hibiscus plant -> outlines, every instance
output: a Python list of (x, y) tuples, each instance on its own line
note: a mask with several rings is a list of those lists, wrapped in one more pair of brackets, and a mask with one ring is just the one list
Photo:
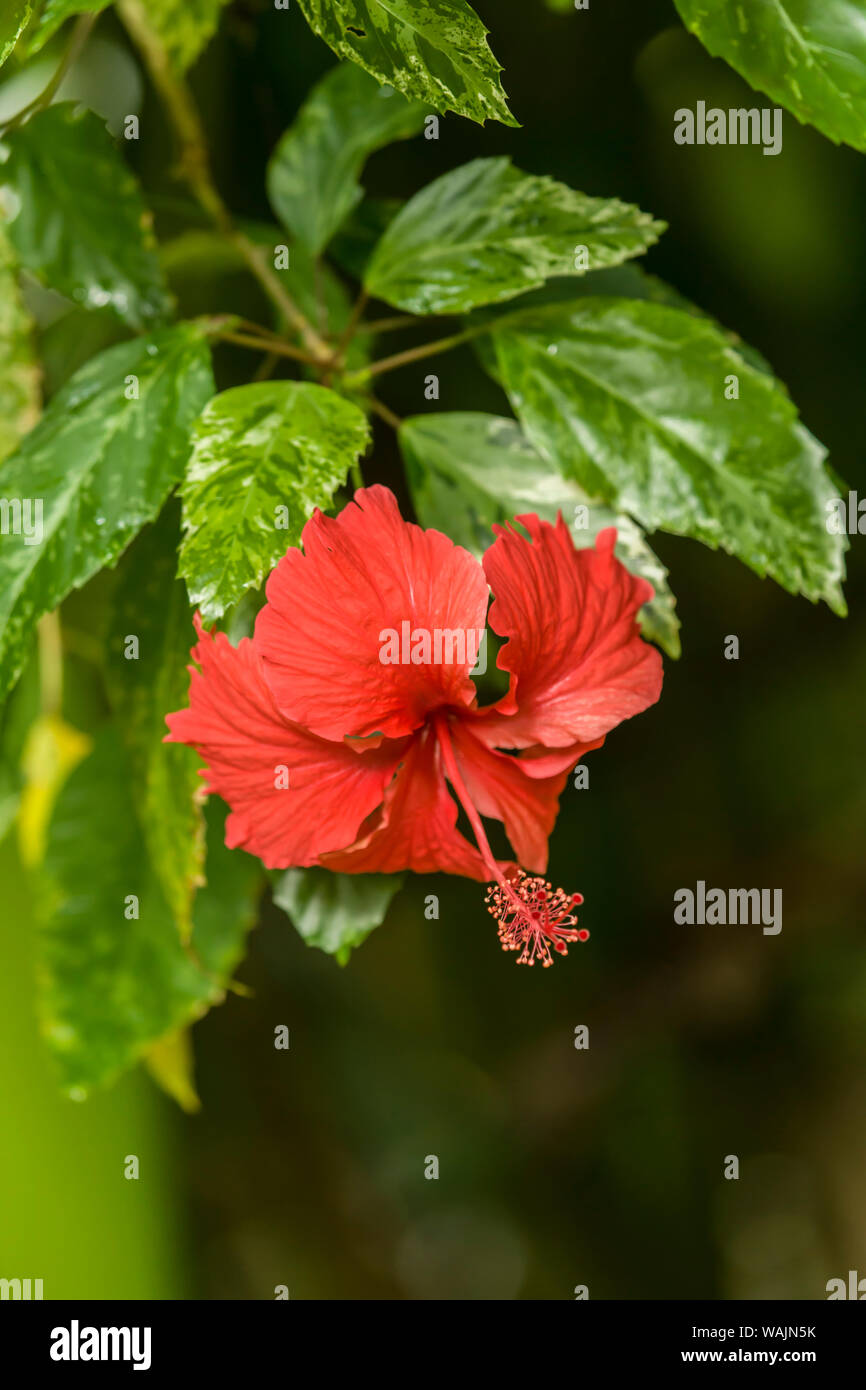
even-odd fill
[[(7, 62), (0, 173), (0, 471), (0, 692), (4, 700), (0, 829), (17, 822), (22, 860), (39, 874), (44, 1028), (68, 1089), (80, 1096), (141, 1058), (184, 1100), (184, 1030), (226, 993), (266, 890), (309, 941), (344, 962), (383, 917), (408, 874), (457, 874), (477, 881), (504, 948), (545, 965), (590, 934), (577, 918), (578, 884), (551, 885), (544, 876), (560, 795), (579, 759), (661, 696), (663, 658), (681, 653), (674, 593), (647, 536), (661, 530), (723, 549), (790, 592), (843, 613), (844, 540), (824, 523), (838, 486), (788, 394), (759, 354), (638, 264), (666, 229), (648, 213), (608, 195), (579, 191), (497, 155), (455, 165), (403, 202), (366, 196), (360, 178), (368, 157), (391, 142), (436, 140), (441, 117), (515, 124), (482, 23), (464, 0), (299, 0), (300, 12), (338, 56), (274, 147), (265, 175), (272, 220), (252, 223), (229, 209), (212, 171), (212, 151), (186, 73), (220, 22), (219, 0), (102, 3), (92, 0), (21, 1), (0, 6), (0, 58)], [(64, 91), (97, 26), (148, 82), (146, 113), (99, 114)], [(437, 359), (466, 345), (502, 403), (497, 413), (440, 409)], [(177, 191), (151, 208), (136, 168), (140, 121), (156, 112), (170, 131)], [(202, 261), (219, 268), (226, 297), (181, 317), (174, 293)], [(402, 419), (388, 402), (387, 375), (416, 370), (425, 409)], [(401, 503), (379, 480), (379, 458), (395, 439), (404, 466)], [(230, 288), (239, 275), (255, 281), (262, 310), (254, 319), (236, 312)], [(69, 666), (90, 670), (86, 699), (63, 698)], [(501, 822), (512, 852), (495, 854), (484, 822)], [(51, 343), (64, 334), (72, 367), (59, 373)]]

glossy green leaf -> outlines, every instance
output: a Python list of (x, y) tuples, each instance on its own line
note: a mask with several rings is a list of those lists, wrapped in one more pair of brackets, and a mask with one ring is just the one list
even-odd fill
[(514, 419), (475, 412), (429, 413), (404, 420), (399, 435), (414, 507), (423, 525), (439, 529), (480, 557), (492, 543), (491, 525), (508, 521), (521, 514), (533, 513), (553, 523), (561, 511), (576, 547), (592, 546), (600, 529), (616, 525), (618, 532), (616, 553), (629, 570), (651, 581), (656, 597), (641, 609), (640, 619), (643, 635), (659, 643), (672, 658), (680, 656), (679, 621), (675, 612), (675, 599), (667, 584), (667, 571), (649, 546), (641, 529), (629, 518), (592, 499), (573, 480), (566, 479), (540, 457)]
[(721, 4), (713, 0), (674, 0), (686, 27), (697, 36), (712, 55), (723, 58), (754, 87), (789, 109), (800, 121), (812, 124), (832, 140), (866, 151), (866, 0), (739, 0), (734, 4)]
[(107, 8), (112, 0), (44, 0), (38, 18), (31, 28), (26, 41), (28, 55), (38, 52), (67, 20), (82, 14), (97, 14)]
[(3, 0), (0, 4), (0, 67), (4, 63), (14, 48), (20, 35), (28, 21), (31, 11), (30, 0)]
[[(844, 540), (827, 533), (825, 504), (836, 492), (824, 466), (825, 450), (798, 422), (796, 407), (772, 378), (746, 363), (712, 322), (654, 302), (593, 298), (501, 317), (493, 333), (497, 373), (525, 430), (542, 455), (595, 495), (627, 512), (647, 527), (692, 537), (737, 556), (760, 575), (770, 575), (791, 592), (826, 601), (837, 613), (846, 611), (840, 584), (844, 574)], [(726, 384), (737, 377), (739, 398), (726, 398)]]
[(341, 57), (357, 63), (380, 82), (392, 85), (407, 97), (428, 102), (434, 111), (453, 111), (480, 122), (492, 118), (510, 125), (518, 124), (509, 111), (499, 77), (501, 69), (488, 46), (486, 27), (465, 0), (299, 0), (300, 7), (314, 31)]
[(288, 870), (279, 877), (273, 889), (273, 901), (288, 914), (297, 930), (307, 943), (335, 956), (340, 965), (346, 964), (353, 949), (357, 948), (384, 919), (391, 901), (403, 885), (406, 875), (365, 874), (359, 875), (341, 874), (318, 868)]
[[(772, 376), (772, 369), (764, 357), (752, 346), (743, 342), (739, 335), (716, 322), (710, 315), (660, 278), (648, 273), (638, 264), (633, 262), (592, 272), (579, 279), (554, 279), (522, 298), (519, 307), (510, 302), (482, 307), (467, 317), (467, 326), (496, 322), (506, 316), (513, 319), (515, 314), (538, 310), (558, 314), (562, 306), (585, 297), (607, 297), (645, 300), (679, 309), (714, 325), (729, 347), (755, 368)], [(472, 339), (472, 344), (489, 374), (496, 378), (497, 373), (494, 349), (487, 334)], [(777, 382), (780, 389), (786, 389)]]
[(524, 174), (503, 158), (474, 160), (434, 181), (411, 199), (388, 227), (366, 268), (364, 283), (370, 294), (414, 313), (461, 313), (479, 305), (510, 299), (543, 284), (548, 278), (584, 274), (587, 270), (613, 265), (646, 251), (658, 238), (664, 226), (635, 207), (615, 200), (589, 197), (547, 177)]
[(177, 71), (184, 72), (192, 65), (217, 31), (223, 9), (230, 0), (146, 0), (145, 10), (148, 22), (155, 30), (165, 47), (172, 65)]
[(43, 1030), (59, 1064), (65, 1087), (78, 1096), (110, 1080), (147, 1053), (152, 1044), (199, 1017), (224, 997), (226, 984), (243, 951), (246, 934), (254, 919), (261, 869), (251, 857), (227, 851), (222, 842), (222, 817), (216, 802), (208, 808), (208, 884), (196, 897), (193, 942), (185, 948), (151, 867), (135, 810), (136, 781), (116, 731), (108, 726), (99, 737), (92, 752), (72, 774), (57, 801), (50, 828), (40, 895)]
[(186, 577), (191, 597), (206, 619), (217, 618), (249, 588), (258, 586), (290, 545), (298, 544), (303, 526), (316, 506), (326, 508), (369, 442), (369, 426), (361, 410), (335, 392), (314, 384), (290, 381), (256, 383), (227, 390), (212, 400), (195, 426), (192, 452), (182, 490), (184, 537), (178, 571)]
[(88, 362), (53, 399), (39, 423), (0, 467), (0, 497), (21, 502), (20, 532), (5, 537), (0, 551), (0, 695), (9, 687), (19, 672), (26, 641), (38, 619), (104, 567), (113, 565), (137, 532), (158, 513), (169, 491), (181, 479), (189, 448), (190, 426), (214, 391), (207, 343), (196, 325), (186, 324), (112, 348)]
[[(679, 309), (712, 324), (733, 350), (753, 367), (772, 376), (772, 368), (760, 352), (751, 345), (744, 342), (738, 334), (718, 323), (711, 315), (688, 299), (672, 286), (658, 277), (648, 273), (640, 266), (632, 263), (597, 272), (578, 284), (572, 281), (568, 286), (572, 293), (641, 299)], [(776, 383), (781, 389), (785, 389), (781, 383)]]
[(19, 293), (15, 259), (5, 234), (0, 229), (0, 460), (6, 457), (37, 420), (40, 406), (40, 372), (35, 358), (32, 321), (23, 304)]
[(385, 88), (355, 65), (347, 62), (332, 69), (314, 88), (295, 121), (279, 141), (267, 169), (267, 191), (273, 209), (292, 235), (312, 252), (319, 253), (364, 195), (358, 178), (366, 160), (373, 152), (395, 140), (408, 138), (422, 129), (427, 108), (418, 102), (408, 103), (396, 90)]
[(9, 159), (0, 169), (0, 193), (10, 208), (7, 233), (20, 263), (44, 283), (87, 309), (108, 308), (137, 330), (166, 317), (169, 307), (148, 215), (135, 177), (127, 168), (103, 122), (91, 112), (73, 103), (61, 103), (36, 112), (25, 124), (8, 135)]
[(137, 538), (121, 562), (106, 643), (106, 678), (116, 723), (125, 742), (134, 779), (135, 803), (151, 864), (183, 938), (187, 939), (192, 929), (193, 898), (202, 880), (204, 856), (203, 784), (196, 755), (184, 745), (164, 743), (166, 714), (187, 704), (190, 651), (196, 640), (185, 583), (175, 578), (179, 532), (175, 517), (166, 514)]

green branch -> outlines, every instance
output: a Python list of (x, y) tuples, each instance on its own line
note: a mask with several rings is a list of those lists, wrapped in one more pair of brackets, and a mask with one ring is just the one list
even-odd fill
[(456, 334), (390, 356), (379, 360), (366, 367), (344, 375), (342, 380), (346, 387), (363, 386), (370, 378), (426, 358), (446, 352), (490, 331), (491, 325), (486, 323), (468, 328)]
[(191, 91), (186, 81), (174, 71), (164, 45), (150, 23), (142, 0), (121, 0), (116, 9), (141, 55), (155, 88), (163, 101), (180, 149), (179, 173), (222, 236), (234, 246), (277, 309), (298, 334), (315, 361), (324, 363), (331, 360), (332, 351), (287, 293), (263, 250), (238, 229), (213, 180), (203, 123)]

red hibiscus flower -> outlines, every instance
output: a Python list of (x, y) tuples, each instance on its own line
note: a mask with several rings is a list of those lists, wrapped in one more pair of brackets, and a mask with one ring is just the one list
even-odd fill
[[(520, 963), (552, 963), (551, 949), (566, 955), (568, 942), (587, 939), (573, 912), (582, 897), (553, 888), (544, 880), (550, 836), (569, 771), (584, 753), (600, 746), (609, 730), (658, 700), (662, 679), (661, 655), (640, 638), (635, 614), (654, 592), (647, 582), (630, 574), (614, 555), (615, 529), (600, 532), (594, 549), (576, 550), (561, 516), (554, 526), (531, 514), (517, 519), (526, 532), (500, 526), (481, 563), (442, 534), (404, 522), (392, 492), (378, 485), (360, 491), (334, 520), (317, 511), (302, 531), (303, 551), (291, 548), (271, 574), (253, 636), (234, 648), (223, 634), (206, 632), (197, 614), (189, 708), (168, 716), (169, 740), (192, 745), (206, 762), (207, 788), (229, 803), (225, 842), (259, 856), (268, 868), (320, 866), (344, 873), (445, 871), (490, 883), (488, 902), (505, 949), (520, 951)], [(496, 664), (511, 676), (507, 695), (479, 709), (472, 671), (486, 622), (504, 641)], [(495, 860), (481, 817), (502, 821), (518, 863)], [(456, 827), (461, 806), (477, 843), (473, 845)]]

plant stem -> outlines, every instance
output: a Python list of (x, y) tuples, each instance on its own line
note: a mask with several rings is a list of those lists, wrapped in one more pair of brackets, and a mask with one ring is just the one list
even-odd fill
[(331, 349), (297, 307), (267, 259), (265, 252), (235, 226), (231, 214), (214, 184), (202, 120), (189, 86), (172, 68), (165, 46), (149, 22), (145, 7), (141, 0), (121, 0), (117, 7), (123, 22), (141, 55), (156, 89), (163, 101), (180, 149), (179, 171), (203, 209), (223, 236), (235, 247), (278, 310), (299, 335), (315, 361), (323, 362), (331, 358)]
[(271, 341), (278, 342), (284, 341), (279, 334), (267, 327), (250, 320), (243, 318), (236, 318), (234, 322), (234, 327), (244, 332), (250, 333), (260, 338), (265, 338)]
[(86, 14), (79, 17), (73, 27), (70, 38), (60, 62), (52, 77), (42, 91), (30, 102), (18, 111), (3, 127), (7, 131), (15, 129), (32, 113), (49, 105), (53, 99), (67, 74), (82, 50), (97, 19), (97, 14)]
[(375, 396), (369, 394), (365, 396), (366, 402), (372, 412), (388, 424), (396, 431), (400, 428), (402, 422), (401, 418), (386, 405)]
[(324, 295), (323, 274), (321, 256), (314, 256), (312, 271), (313, 275), (314, 296), (316, 301), (319, 331), (323, 336), (328, 337), (328, 313)]
[(373, 334), (384, 333), (419, 324), (420, 320), (416, 316), (410, 315), (399, 315), (375, 320), (365, 321), (356, 327), (356, 334)]
[(368, 300), (368, 292), (362, 288), (357, 298), (344, 331), (339, 340), (335, 356), (338, 362), (344, 359), (346, 351), (356, 332), (363, 312)]
[(490, 330), (490, 325), (485, 324), (466, 329), (457, 334), (431, 342), (379, 360), (364, 368), (343, 376), (343, 383), (348, 387), (362, 385), (372, 377), (395, 369), (419, 360), (448, 351)]
[(266, 381), (271, 377), (279, 361), (279, 355), (271, 348), (262, 359), (253, 375), (253, 382)]
[(217, 336), (222, 340), (268, 354), (287, 357), (293, 360), (313, 365), (318, 365), (319, 359), (300, 349), (279, 340), (273, 340), (269, 338), (257, 338), (250, 334), (227, 330), (220, 332)]

